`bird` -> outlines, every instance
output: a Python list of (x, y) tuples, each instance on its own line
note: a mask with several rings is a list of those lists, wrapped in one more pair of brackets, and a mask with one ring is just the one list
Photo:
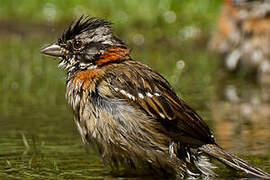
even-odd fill
[(148, 66), (132, 58), (127, 44), (114, 34), (114, 30), (110, 22), (101, 18), (85, 16), (81, 16), (67, 27), (57, 41), (42, 48), (40, 53), (60, 59), (58, 67), (67, 72), (65, 97), (73, 112), (74, 120), (84, 143), (93, 147), (100, 157), (105, 165), (110, 167), (115, 172), (122, 170), (126, 172), (132, 172), (139, 175), (153, 175), (159, 177), (171, 177), (175, 178), (198, 177), (207, 178), (217, 176), (214, 170), (217, 166), (209, 160), (216, 159), (231, 167), (242, 171), (251, 176), (270, 179), (270, 174), (227, 152), (216, 143), (213, 135), (205, 121), (175, 93), (168, 81), (160, 74)]
[[(270, 1), (266, 0), (223, 0), (223, 6), (217, 21), (215, 29), (209, 43), (209, 49), (214, 52), (221, 55), (224, 66), (226, 70), (235, 72), (239, 71), (243, 71), (248, 74), (252, 74), (256, 81), (268, 90), (270, 86), (270, 53), (269, 49), (270, 43), (270, 20), (269, 16), (270, 12)], [(266, 100), (270, 99), (268, 96)]]

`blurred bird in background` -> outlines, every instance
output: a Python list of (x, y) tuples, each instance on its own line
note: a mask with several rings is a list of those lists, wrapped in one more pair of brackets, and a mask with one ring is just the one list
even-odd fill
[(205, 121), (178, 96), (167, 81), (159, 74), (146, 65), (132, 59), (126, 44), (115, 35), (109, 22), (102, 19), (81, 17), (67, 28), (57, 42), (42, 49), (41, 53), (61, 58), (59, 67), (67, 71), (66, 98), (73, 110), (75, 121), (84, 143), (93, 145), (105, 164), (117, 169), (122, 166), (127, 169), (132, 169), (137, 173), (142, 172), (148, 174), (171, 176), (182, 178), (189, 177), (209, 177), (217, 175), (214, 171), (215, 165), (211, 163), (208, 157), (212, 157), (235, 169), (240, 170), (250, 175), (270, 179), (270, 175), (262, 170), (227, 152), (216, 143), (214, 137)]
[(216, 28), (210, 41), (209, 48), (213, 51), (221, 55), (225, 69), (232, 71), (243, 71), (255, 76), (257, 81), (262, 87), (264, 92), (262, 98), (266, 101), (270, 100), (270, 49), (270, 0), (224, 0), (223, 6), (219, 17), (217, 21)]

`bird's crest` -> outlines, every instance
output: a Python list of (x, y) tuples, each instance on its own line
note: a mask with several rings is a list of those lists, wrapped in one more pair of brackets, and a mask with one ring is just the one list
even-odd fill
[(84, 17), (83, 15), (77, 20), (72, 22), (66, 29), (63, 33), (59, 41), (66, 41), (73, 38), (77, 35), (85, 31), (98, 28), (104, 26), (112, 30), (111, 26), (111, 23), (103, 19), (98, 18), (94, 17), (90, 18), (87, 16), (88, 17)]

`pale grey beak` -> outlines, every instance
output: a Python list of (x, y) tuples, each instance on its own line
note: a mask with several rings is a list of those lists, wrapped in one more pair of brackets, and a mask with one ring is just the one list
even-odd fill
[(51, 56), (60, 57), (65, 56), (65, 54), (61, 47), (59, 45), (53, 44), (48, 46), (47, 46), (41, 49), (40, 52), (43, 54)]

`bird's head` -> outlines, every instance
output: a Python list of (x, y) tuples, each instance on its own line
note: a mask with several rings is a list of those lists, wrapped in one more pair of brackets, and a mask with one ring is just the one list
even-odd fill
[(90, 18), (81, 16), (80, 18), (69, 25), (58, 40), (58, 41), (48, 46), (41, 49), (41, 53), (52, 56), (59, 57), (61, 60), (59, 67), (68, 71), (68, 72), (72, 72), (80, 70), (92, 69), (100, 65), (105, 64), (103, 62), (109, 62), (112, 60), (117, 60), (117, 58), (113, 58), (107, 55), (111, 54), (107, 52), (111, 49), (115, 51), (120, 52), (120, 55), (128, 56), (128, 51), (126, 45), (118, 38), (113, 34), (113, 30), (111, 26), (110, 27), (111, 23), (102, 19), (94, 18)]

